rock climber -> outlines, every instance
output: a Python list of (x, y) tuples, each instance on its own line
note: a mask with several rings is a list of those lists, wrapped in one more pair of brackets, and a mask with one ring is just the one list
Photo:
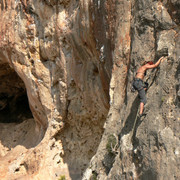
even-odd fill
[(166, 56), (165, 58), (164, 56), (160, 58), (155, 64), (151, 61), (145, 61), (141, 67), (137, 70), (135, 78), (133, 82), (133, 85), (134, 89), (138, 91), (138, 93), (140, 100), (140, 107), (139, 116), (141, 117), (146, 115), (147, 114), (143, 113), (144, 106), (146, 103), (147, 102), (146, 98), (145, 89), (146, 91), (148, 87), (148, 83), (144, 83), (143, 81), (144, 77), (146, 74), (146, 70), (156, 68), (161, 62), (161, 61), (165, 60)]

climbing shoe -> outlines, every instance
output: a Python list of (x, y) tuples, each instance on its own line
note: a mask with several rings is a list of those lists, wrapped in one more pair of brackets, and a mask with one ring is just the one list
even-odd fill
[(140, 116), (138, 117), (142, 118), (143, 116), (147, 116), (145, 115), (147, 114), (143, 113), (138, 115)]

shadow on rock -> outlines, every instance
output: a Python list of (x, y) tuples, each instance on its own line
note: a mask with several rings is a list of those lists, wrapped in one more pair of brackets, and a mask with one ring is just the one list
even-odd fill
[[(132, 104), (129, 116), (127, 117), (124, 127), (123, 127), (121, 132), (119, 136), (119, 141), (121, 137), (125, 134), (127, 134), (132, 131), (135, 121), (138, 111), (140, 100), (139, 102), (139, 97), (137, 96)], [(137, 125), (141, 125), (138, 123), (137, 122), (135, 128), (137, 128)], [(137, 120), (138, 122), (139, 117)]]

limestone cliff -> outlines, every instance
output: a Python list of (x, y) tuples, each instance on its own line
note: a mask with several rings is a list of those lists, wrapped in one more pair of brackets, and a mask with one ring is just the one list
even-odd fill
[[(0, 5), (0, 12), (1, 16), (0, 27), (0, 129), (0, 179), (63, 179), (63, 178), (75, 180), (104, 179), (164, 179), (180, 179), (180, 174), (178, 170), (180, 165), (180, 114), (179, 110), (180, 104), (180, 38), (179, 34), (180, 18), (180, 4), (179, 0), (160, 1), (144, 0), (35, 0), (1, 0)], [(150, 85), (147, 94), (148, 102), (145, 107), (146, 117), (135, 121), (139, 103), (137, 93), (131, 93), (131, 85), (135, 71), (145, 59), (156, 61), (163, 53), (164, 49), (168, 49), (168, 59), (161, 64), (157, 69), (148, 71), (147, 80)]]

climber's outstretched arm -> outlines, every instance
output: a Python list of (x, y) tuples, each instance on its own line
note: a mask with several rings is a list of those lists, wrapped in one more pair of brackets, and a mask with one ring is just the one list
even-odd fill
[(163, 56), (163, 57), (160, 58), (156, 63), (151, 65), (149, 64), (144, 65), (145, 68), (148, 69), (152, 69), (157, 67), (160, 63), (162, 61), (166, 59), (167, 58)]

